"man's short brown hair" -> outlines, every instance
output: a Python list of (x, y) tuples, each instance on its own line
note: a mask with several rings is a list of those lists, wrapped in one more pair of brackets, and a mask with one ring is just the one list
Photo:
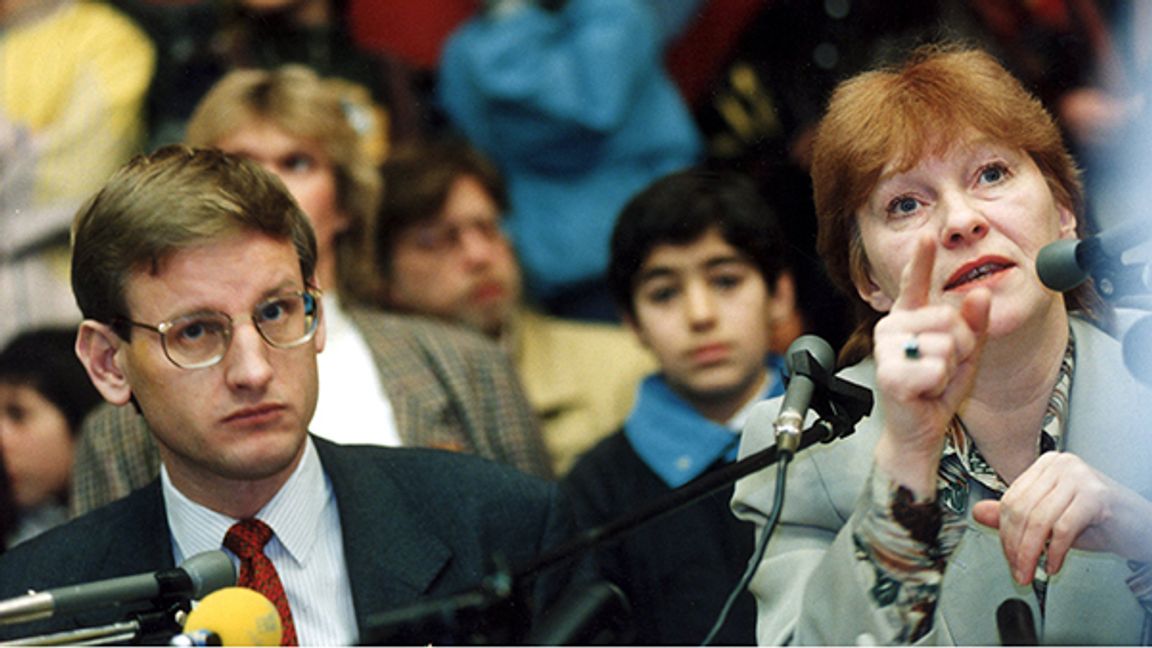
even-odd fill
[[(219, 151), (175, 145), (166, 146), (149, 155), (139, 155), (119, 170), (78, 212), (72, 230), (72, 287), (84, 317), (111, 324), (121, 317), (129, 317), (125, 291), (129, 276), (133, 271), (158, 272), (165, 259), (181, 249), (221, 239), (237, 233), (253, 231), (291, 242), (296, 250), (303, 280), (311, 281), (316, 267), (317, 245), (314, 230), (281, 181), (255, 163)], [(117, 329), (117, 333), (127, 340), (129, 331)]]

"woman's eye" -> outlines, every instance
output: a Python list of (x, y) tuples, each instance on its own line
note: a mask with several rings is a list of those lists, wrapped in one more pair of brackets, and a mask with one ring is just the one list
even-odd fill
[(1007, 168), (1000, 164), (990, 164), (982, 169), (980, 173), (980, 181), (984, 183), (996, 183), (1004, 179), (1008, 174)]
[(896, 198), (889, 203), (887, 211), (890, 214), (898, 216), (906, 215), (914, 212), (919, 208), (920, 204), (916, 199), (908, 196), (903, 196)]

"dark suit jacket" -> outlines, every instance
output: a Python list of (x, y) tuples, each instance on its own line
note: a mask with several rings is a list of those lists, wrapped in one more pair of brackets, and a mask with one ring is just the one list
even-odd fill
[[(490, 559), (498, 553), (514, 567), (528, 562), (546, 547), (566, 538), (571, 530), (568, 513), (557, 497), (557, 486), (479, 457), (428, 449), (343, 446), (313, 438), (337, 499), (356, 616), (363, 638), (371, 616), (430, 597), (452, 594), (476, 586), (490, 570)], [(0, 600), (28, 592), (171, 568), (175, 564), (159, 479), (141, 490), (18, 546), (0, 557)], [(93, 627), (119, 620), (123, 611), (96, 610), (69, 618), (0, 627), (0, 639), (31, 636), (78, 627)]]
[[(384, 388), (393, 407), (399, 432), (405, 445), (442, 448), (478, 454), (540, 476), (551, 476), (550, 463), (532, 410), (506, 353), (492, 342), (474, 332), (427, 319), (364, 309), (350, 309), (348, 313), (370, 348)], [(83, 424), (73, 471), (71, 503), (73, 514), (81, 514), (115, 500), (152, 481), (158, 474), (159, 458), (144, 420), (131, 405), (118, 408), (108, 405), (98, 408)]]

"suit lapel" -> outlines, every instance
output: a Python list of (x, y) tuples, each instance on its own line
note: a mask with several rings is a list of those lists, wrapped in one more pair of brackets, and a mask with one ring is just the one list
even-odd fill
[(355, 448), (339, 446), (314, 437), (322, 463), (334, 489), (340, 514), (346, 560), (360, 633), (365, 633), (367, 617), (411, 602), (425, 594), (451, 558), (452, 552), (439, 538), (420, 527), (418, 521), (424, 512), (413, 510), (402, 496), (402, 487), (392, 479), (380, 463), (363, 461)]
[[(143, 488), (129, 495), (115, 519), (110, 520), (107, 526), (109, 533), (102, 537), (91, 537), (89, 573), (78, 582), (89, 582), (168, 569), (175, 567), (171, 537), (168, 527), (159, 478)], [(109, 622), (107, 608), (76, 614), (74, 625), (78, 627), (92, 627)]]
[(110, 552), (109, 561), (116, 560), (113, 556), (125, 561), (125, 565), (135, 565), (138, 572), (143, 564), (156, 570), (174, 567), (174, 559), (172, 551), (172, 543), (159, 477), (135, 494), (137, 498), (138, 512), (134, 515), (126, 516), (126, 527), (119, 529), (117, 543), (122, 545), (119, 551)]

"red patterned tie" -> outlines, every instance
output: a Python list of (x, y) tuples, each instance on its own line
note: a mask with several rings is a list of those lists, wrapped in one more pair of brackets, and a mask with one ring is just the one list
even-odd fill
[(294, 624), (286, 595), (277, 572), (272, 562), (264, 553), (263, 548), (273, 535), (272, 529), (262, 521), (253, 518), (242, 520), (229, 529), (223, 545), (240, 558), (240, 570), (237, 586), (250, 588), (266, 596), (275, 606), (278, 611), (282, 624), (281, 646), (294, 646), (298, 645)]

